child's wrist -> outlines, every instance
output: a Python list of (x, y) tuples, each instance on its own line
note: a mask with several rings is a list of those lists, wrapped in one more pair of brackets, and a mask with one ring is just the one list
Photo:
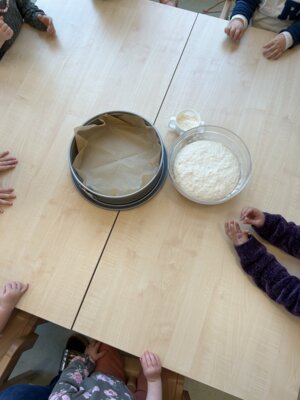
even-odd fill
[(150, 384), (154, 384), (161, 383), (161, 376), (160, 376), (156, 378), (153, 378), (147, 379), (147, 383)]
[(287, 50), (289, 48), (293, 46), (294, 42), (292, 35), (290, 33), (286, 31), (282, 31), (279, 35), (283, 36), (285, 39), (285, 50)]
[(231, 21), (236, 20), (237, 20), (241, 21), (243, 25), (243, 29), (245, 30), (248, 26), (248, 21), (246, 17), (244, 15), (240, 14), (238, 14), (234, 15), (231, 19)]
[(1, 304), (0, 302), (0, 310), (3, 311), (8, 312), (12, 312), (14, 310), (15, 306), (16, 305), (10, 305), (6, 303)]

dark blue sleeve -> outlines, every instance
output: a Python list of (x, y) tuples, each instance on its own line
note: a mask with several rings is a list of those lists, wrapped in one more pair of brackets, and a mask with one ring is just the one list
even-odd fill
[(283, 30), (288, 32), (292, 35), (293, 39), (293, 45), (292, 47), (299, 44), (300, 42), (300, 21), (297, 21), (295, 22), (287, 28)]
[(286, 269), (286, 268), (281, 265), (272, 254), (268, 253), (265, 247), (253, 237), (250, 237), (247, 242), (240, 246), (235, 247), (236, 251), (240, 258), (241, 265), (245, 272), (251, 276), (258, 287), (268, 294), (269, 297), (285, 307), (288, 311), (297, 316), (300, 316), (300, 280), (298, 277), (290, 275)]
[(271, 214), (265, 212), (265, 222), (262, 228), (257, 228), (253, 227), (258, 234), (272, 244), (289, 254), (297, 258), (300, 258), (300, 226), (298, 226), (292, 222), (287, 222), (281, 215), (277, 215)]
[(240, 14), (246, 17), (249, 24), (249, 22), (253, 15), (255, 11), (258, 7), (260, 3), (260, 0), (236, 0), (236, 2), (232, 12), (231, 17), (235, 15)]

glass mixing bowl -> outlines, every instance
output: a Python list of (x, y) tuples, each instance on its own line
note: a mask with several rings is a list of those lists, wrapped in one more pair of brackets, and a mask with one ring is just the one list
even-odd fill
[[(242, 191), (248, 183), (251, 173), (252, 165), (250, 153), (246, 145), (241, 138), (232, 132), (224, 128), (217, 126), (205, 125), (190, 130), (181, 135), (180, 136), (171, 148), (168, 165), (170, 177), (176, 189), (184, 196), (190, 200), (200, 204), (213, 205), (223, 203), (231, 199)], [(179, 152), (187, 145), (200, 140), (211, 141), (220, 143), (232, 152), (238, 161), (239, 169), (239, 178), (234, 188), (229, 193), (223, 194), (220, 198), (208, 199), (203, 199), (186, 192), (180, 184), (176, 181), (176, 177), (174, 171), (174, 163)], [(201, 157), (197, 162), (201, 163)]]

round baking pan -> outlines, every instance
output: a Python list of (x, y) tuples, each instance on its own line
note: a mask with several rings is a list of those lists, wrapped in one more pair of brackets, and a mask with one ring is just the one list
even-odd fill
[(85, 126), (95, 124), (105, 115), (120, 116), (128, 114), (142, 119), (146, 126), (151, 126), (154, 130), (161, 149), (160, 160), (158, 170), (148, 183), (137, 191), (121, 196), (110, 196), (104, 195), (87, 186), (83, 183), (81, 178), (73, 166), (73, 162), (78, 153), (75, 137), (72, 140), (69, 150), (69, 165), (73, 181), (76, 187), (80, 192), (80, 193), (94, 204), (107, 209), (116, 210), (124, 210), (139, 206), (154, 196), (164, 183), (167, 173), (167, 154), (163, 142), (159, 133), (155, 127), (148, 121), (139, 115), (123, 111), (113, 111), (100, 114), (90, 119), (82, 125)]

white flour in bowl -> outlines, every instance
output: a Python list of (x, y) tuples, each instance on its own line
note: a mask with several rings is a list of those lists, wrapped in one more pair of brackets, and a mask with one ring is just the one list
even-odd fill
[(207, 140), (198, 140), (187, 145), (180, 150), (177, 155), (174, 162), (174, 174), (177, 185), (189, 196), (198, 201), (213, 201), (221, 199), (232, 192), (238, 183), (240, 176), (240, 169), (238, 160), (231, 150), (222, 144), (218, 142)]

